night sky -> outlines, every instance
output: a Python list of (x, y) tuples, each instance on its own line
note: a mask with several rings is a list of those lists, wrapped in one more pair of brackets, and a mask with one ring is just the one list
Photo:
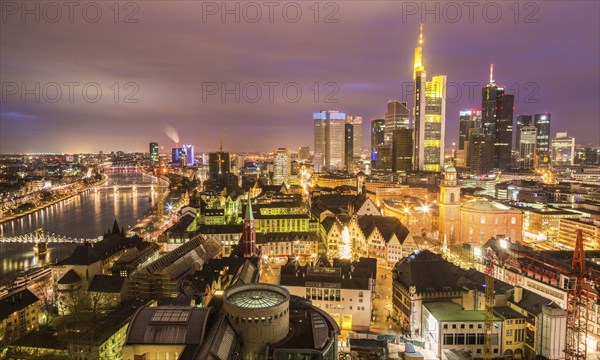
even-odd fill
[[(157, 141), (169, 148), (177, 141), (194, 144), (200, 152), (218, 149), (220, 135), (223, 131), (225, 151), (268, 151), (280, 147), (296, 148), (304, 144), (313, 147), (312, 112), (331, 108), (364, 118), (364, 144), (369, 145), (369, 119), (383, 116), (387, 100), (408, 98), (412, 108), (412, 97), (404, 87), (412, 82), (413, 51), (417, 43), (421, 13), (411, 15), (422, 2), (366, 1), (321, 2), (316, 15), (314, 2), (275, 2), (272, 23), (269, 18), (269, 7), (259, 5), (263, 16), (258, 20), (256, 8), (240, 2), (239, 23), (231, 13), (222, 22), (221, 2), (179, 1), (139, 1), (133, 4), (121, 3), (116, 9), (111, 1), (99, 1), (85, 8), (87, 18), (82, 13), (85, 2), (73, 10), (72, 24), (66, 6), (58, 10), (35, 1), (28, 1), (30, 7), (40, 4), (39, 23), (32, 14), (22, 18), (24, 4), (17, 2), (18, 10), (2, 3), (0, 67), (2, 97), (0, 117), (0, 152), (47, 152), (148, 151), (148, 142)], [(489, 63), (495, 63), (494, 79), (516, 95), (515, 114), (552, 112), (552, 133), (566, 131), (575, 136), (577, 144), (596, 145), (600, 144), (600, 1), (542, 1), (518, 3), (518, 15), (513, 1), (500, 1), (487, 6), (487, 18), (482, 14), (483, 2), (475, 10), (471, 23), (468, 8), (461, 6), (462, 15), (459, 19), (455, 8), (440, 6), (438, 22), (431, 13), (424, 20), (424, 61), (428, 77), (444, 74), (452, 84), (448, 91), (447, 118), (447, 145), (458, 139), (458, 111), (481, 107), (481, 85), (476, 85), (473, 99), (469, 99), (469, 83), (484, 84), (489, 81)], [(232, 94), (220, 99), (223, 83), (230, 89), (247, 87), (238, 104)], [(275, 81), (273, 99), (269, 99), (270, 83)], [(39, 101), (35, 101), (35, 83), (39, 83)], [(303, 91), (299, 101), (295, 101), (297, 86)], [(256, 87), (257, 83), (263, 93), (257, 102)], [(97, 88), (103, 96), (93, 104)], [(303, 12), (294, 24), (298, 6)], [(496, 23), (497, 6), (503, 11)], [(331, 92), (330, 98), (338, 103), (324, 103)], [(288, 99), (281, 94), (287, 84)], [(88, 100), (81, 93), (86, 85)], [(435, 1), (425, 5), (434, 9)]]

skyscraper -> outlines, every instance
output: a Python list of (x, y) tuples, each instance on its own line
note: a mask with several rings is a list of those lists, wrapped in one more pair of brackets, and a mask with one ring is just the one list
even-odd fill
[(423, 33), (423, 26), (421, 23), (420, 30), (419, 43), (414, 52), (414, 67), (413, 71), (414, 89), (414, 105), (413, 109), (414, 135), (413, 165), (416, 170), (421, 170), (421, 165), (423, 164), (424, 150), (424, 127), (425, 97), (426, 75), (422, 57)]
[(465, 143), (468, 139), (468, 130), (472, 128), (477, 128), (481, 126), (481, 111), (478, 111), (475, 109), (472, 110), (460, 111), (459, 116), (459, 150), (465, 150)]
[(406, 103), (402, 103), (397, 100), (389, 100), (387, 104), (385, 115), (384, 140), (384, 144), (392, 144), (393, 140), (393, 131), (400, 129), (406, 129), (410, 128), (410, 113)]
[(521, 128), (525, 126), (533, 126), (534, 124), (532, 115), (520, 115), (516, 117), (516, 121), (515, 136), (516, 134), (515, 145), (516, 149), (519, 150), (520, 148), (520, 144)]
[(536, 149), (536, 153), (537, 167), (549, 167), (550, 163), (550, 141), (551, 113), (544, 113), (542, 114), (534, 114), (534, 125), (537, 130)]
[(392, 171), (402, 171), (407, 172), (412, 170), (412, 152), (413, 148), (412, 139), (412, 129), (408, 128), (400, 128), (393, 131), (392, 155), (391, 157), (392, 167)]
[(552, 141), (552, 166), (568, 166), (574, 164), (575, 148), (575, 138), (571, 137), (570, 138), (566, 132), (561, 132), (556, 134), (556, 137)]
[(473, 128), (469, 130), (468, 141), (468, 166), (471, 172), (477, 175), (487, 175), (494, 166), (494, 136), (485, 134), (484, 128)]
[(310, 147), (306, 146), (301, 146), (303, 147), (299, 147), (298, 154), (298, 159), (302, 161), (303, 160), (309, 160), (310, 158)]
[(347, 123), (352, 125), (353, 129), (353, 136), (352, 147), (353, 159), (360, 159), (362, 151), (362, 120), (363, 122), (362, 116), (347, 116)]
[(195, 162), (194, 151), (194, 146), (189, 144), (187, 145), (183, 145), (182, 149), (184, 154), (185, 154), (186, 164), (188, 166), (194, 166)]
[(230, 161), (230, 157), (229, 153), (220, 151), (216, 152), (209, 153), (209, 175), (211, 179), (216, 179), (221, 176), (230, 173), (231, 164)]
[(314, 166), (316, 172), (323, 172), (344, 169), (344, 132), (346, 120), (346, 115), (336, 110), (326, 111), (325, 110), (318, 113), (313, 113), (314, 127)]
[(372, 160), (375, 160), (376, 156), (376, 150), (377, 146), (383, 145), (385, 139), (384, 135), (385, 131), (385, 119), (371, 119), (371, 148)]
[(290, 178), (291, 174), (291, 160), (289, 151), (285, 148), (280, 148), (274, 152), (273, 169), (273, 185), (280, 185), (285, 182)]
[(152, 166), (156, 166), (158, 164), (159, 152), (159, 144), (156, 142), (151, 142), (149, 145), (149, 151), (151, 164)]
[(535, 162), (536, 148), (536, 137), (537, 131), (535, 127), (531, 125), (528, 125), (520, 127), (519, 141), (519, 161), (518, 161), (520, 169), (534, 169)]
[(185, 153), (183, 149), (184, 148), (176, 147), (172, 149), (172, 154), (171, 152), (172, 158), (172, 166), (176, 166), (183, 165), (185, 166)]
[(426, 81), (426, 74), (424, 66), (422, 54), (423, 35), (421, 23), (419, 44), (415, 49), (413, 78), (415, 83), (414, 110), (414, 160), (413, 165), (416, 170), (431, 172), (441, 172), (444, 161), (445, 135), (446, 89), (446, 75), (433, 76), (431, 81)]
[(493, 78), (493, 63), (490, 68), (490, 82), (482, 90), (482, 123), (485, 134), (494, 136), (494, 166), (500, 169), (505, 169), (510, 168), (511, 162), (513, 119), (514, 96), (505, 94), (505, 89), (497, 84)]
[(346, 167), (350, 172), (353, 162), (354, 156), (353, 157), (354, 126), (350, 123), (346, 123), (345, 126), (344, 140), (345, 142), (344, 147), (345, 151), (344, 156), (344, 160)]

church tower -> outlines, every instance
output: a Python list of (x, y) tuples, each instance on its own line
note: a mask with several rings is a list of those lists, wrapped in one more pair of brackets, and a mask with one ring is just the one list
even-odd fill
[(460, 243), (460, 187), (457, 181), (457, 170), (451, 166), (445, 169), (444, 180), (440, 186), (439, 211), (439, 241), (448, 245)]
[(247, 207), (244, 221), (243, 234), (243, 248), (244, 258), (250, 258), (256, 255), (256, 231), (254, 225), (254, 219), (253, 215), (250, 194), (249, 192), (248, 197)]

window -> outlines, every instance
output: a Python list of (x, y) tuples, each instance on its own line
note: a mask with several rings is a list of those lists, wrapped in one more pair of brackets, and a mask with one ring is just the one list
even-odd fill
[(465, 334), (456, 334), (455, 337), (455, 345), (465, 345)]
[(485, 216), (482, 216), (480, 222), (482, 223), (480, 224), (485, 224), (486, 223), (486, 219)]
[(456, 329), (457, 327), (457, 325), (456, 324), (452, 324), (452, 329)]
[(446, 345), (454, 345), (454, 334), (444, 334), (443, 339), (443, 344)]
[(514, 224), (512, 225), (516, 224), (516, 217), (512, 216), (514, 217), (511, 217), (511, 224)]
[(443, 327), (444, 329), (448, 329), (448, 324), (444, 324)]

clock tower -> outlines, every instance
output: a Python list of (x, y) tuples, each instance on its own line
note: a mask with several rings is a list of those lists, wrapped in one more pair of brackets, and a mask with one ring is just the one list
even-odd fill
[(439, 210), (439, 235), (439, 241), (448, 245), (460, 243), (460, 187), (457, 181), (457, 171), (452, 165), (445, 170), (443, 183), (440, 185)]

